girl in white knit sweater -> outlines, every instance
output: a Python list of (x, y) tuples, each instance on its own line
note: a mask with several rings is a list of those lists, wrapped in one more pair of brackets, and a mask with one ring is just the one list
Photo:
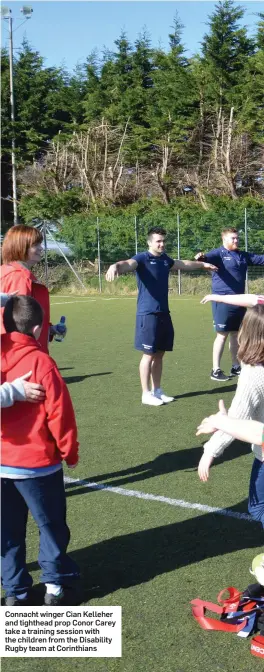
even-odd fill
[[(264, 419), (264, 305), (258, 304), (247, 311), (240, 330), (238, 339), (239, 345), (238, 357), (242, 363), (242, 368), (237, 387), (236, 393), (228, 413), (233, 418), (258, 420), (263, 423)], [(253, 444), (252, 449), (255, 456), (251, 475), (249, 497), (249, 511), (255, 520), (261, 521), (264, 528), (264, 452), (261, 446)], [(199, 463), (198, 470), (200, 479), (204, 481), (208, 480), (210, 467), (215, 457), (221, 455), (226, 447), (233, 441), (232, 437), (222, 431), (216, 431), (204, 446), (204, 453)]]

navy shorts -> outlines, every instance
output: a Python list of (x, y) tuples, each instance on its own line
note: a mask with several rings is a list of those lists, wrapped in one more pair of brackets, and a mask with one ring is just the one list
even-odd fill
[(229, 305), (224, 303), (212, 302), (213, 322), (214, 327), (217, 332), (235, 332), (239, 331), (246, 309), (241, 307)]
[(147, 354), (155, 353), (158, 351), (173, 351), (174, 331), (170, 314), (171, 313), (150, 313), (152, 314), (138, 315), (136, 317), (135, 342), (135, 348), (142, 351)]

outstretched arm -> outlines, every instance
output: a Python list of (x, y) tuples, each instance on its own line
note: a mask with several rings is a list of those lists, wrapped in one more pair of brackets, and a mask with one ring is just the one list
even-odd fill
[(260, 254), (250, 253), (247, 252), (246, 254), (247, 254), (248, 263), (251, 265), (259, 265), (264, 266), (264, 254)]
[(106, 274), (106, 280), (110, 282), (121, 275), (127, 273), (132, 272), (136, 269), (138, 265), (137, 261), (133, 259), (128, 259), (130, 260), (120, 261), (115, 263), (110, 266)]
[(209, 301), (213, 301), (232, 305), (244, 307), (252, 307), (258, 304), (258, 296), (253, 294), (221, 295), (210, 294), (212, 295), (207, 295), (201, 300), (201, 304), (205, 304)]
[(173, 271), (181, 270), (185, 271), (189, 271), (204, 270), (217, 272), (218, 268), (214, 265), (206, 262), (201, 261), (179, 260), (175, 260), (173, 265), (171, 269)]

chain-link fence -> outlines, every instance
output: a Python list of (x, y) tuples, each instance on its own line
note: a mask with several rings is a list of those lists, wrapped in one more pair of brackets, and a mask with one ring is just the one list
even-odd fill
[[(146, 249), (146, 241), (148, 226), (141, 223), (137, 216), (128, 218), (125, 222), (111, 218), (110, 224), (106, 221), (97, 219), (85, 229), (86, 239), (83, 253), (76, 254), (74, 240), (70, 254), (64, 253), (61, 241), (57, 247), (54, 243), (54, 227), (51, 232), (47, 221), (46, 234), (47, 252), (45, 262), (38, 266), (37, 275), (47, 282), (50, 290), (55, 291), (65, 288), (73, 292), (78, 289), (93, 292), (104, 292), (112, 294), (132, 294), (137, 292), (135, 274), (130, 274), (119, 278), (117, 282), (109, 284), (105, 280), (105, 274), (110, 264), (122, 259), (127, 259)], [(167, 227), (166, 252), (175, 259), (193, 259), (198, 250), (206, 250), (221, 246), (221, 239), (207, 224), (201, 234), (201, 227), (196, 226), (177, 214), (173, 226)], [(180, 294), (205, 294), (211, 292), (211, 274), (203, 271), (196, 271), (189, 273), (179, 271), (170, 275), (170, 292)], [(240, 248), (253, 252), (263, 253), (264, 245), (264, 225), (254, 222), (246, 210), (239, 226)], [(248, 267), (248, 273), (246, 291), (253, 293), (264, 293), (264, 266), (257, 265)], [(53, 249), (48, 248), (52, 245)]]
[[(137, 289), (135, 273), (131, 273), (128, 275), (123, 275), (114, 283), (107, 283), (105, 279), (105, 274), (109, 267), (109, 262), (105, 263), (101, 262), (100, 272), (97, 258), (93, 263), (89, 260), (75, 261), (71, 264), (76, 274), (76, 276), (64, 261), (59, 260), (56, 257), (48, 259), (48, 270), (47, 274), (49, 290), (55, 293), (62, 290), (73, 293), (85, 291), (92, 293), (105, 293), (113, 295), (124, 294), (137, 294)], [(194, 271), (190, 273), (178, 271), (179, 272), (170, 274), (169, 288), (170, 294), (201, 295), (211, 293), (211, 273), (203, 271)], [(263, 294), (264, 290), (264, 267), (250, 267), (248, 275), (248, 281), (246, 292), (252, 293)], [(46, 282), (46, 276), (44, 262), (42, 262), (34, 269), (37, 276), (40, 281)]]

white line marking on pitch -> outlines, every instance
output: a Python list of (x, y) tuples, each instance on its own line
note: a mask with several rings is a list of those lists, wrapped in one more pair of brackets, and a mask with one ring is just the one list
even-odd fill
[(204, 512), (205, 513), (213, 513), (227, 517), (245, 520), (249, 522), (255, 522), (249, 514), (237, 512), (224, 508), (214, 507), (197, 503), (193, 503), (178, 499), (174, 499), (162, 496), (145, 493), (141, 491), (125, 489), (120, 487), (108, 486), (104, 484), (99, 484), (94, 482), (90, 482), (84, 479), (75, 479), (65, 476), (64, 477), (64, 482), (66, 483), (78, 485), (95, 490), (99, 490), (113, 492), (113, 493), (129, 497), (133, 497), (150, 501), (158, 501), (169, 505), (186, 509), (191, 509)]
[[(104, 301), (121, 300), (132, 300), (136, 301), (136, 296), (132, 297), (114, 297), (106, 298), (102, 297), (94, 298), (86, 298), (84, 297), (81, 299), (76, 300), (68, 302), (63, 302), (59, 304), (57, 303), (51, 303), (51, 305), (63, 305), (67, 303), (77, 303), (82, 302), (82, 303), (100, 300)], [(72, 298), (70, 297), (59, 297), (62, 298)]]
[[(136, 296), (132, 297), (114, 297), (106, 298), (102, 297), (94, 298), (86, 298), (84, 297), (81, 299), (71, 301), (59, 302), (51, 302), (51, 306), (60, 305), (73, 304), (77, 303), (94, 302), (100, 300), (104, 301), (123, 300), (131, 300), (136, 301)], [(183, 298), (179, 299), (179, 303), (183, 301), (192, 301), (195, 299), (190, 298), (186, 298), (182, 299)], [(178, 297), (170, 297), (170, 300), (178, 300)]]
[(96, 301), (96, 299), (87, 299), (84, 301), (78, 301), (80, 300), (71, 301), (51, 303), (50, 305), (52, 306), (59, 305), (73, 304), (78, 303), (90, 302)]

